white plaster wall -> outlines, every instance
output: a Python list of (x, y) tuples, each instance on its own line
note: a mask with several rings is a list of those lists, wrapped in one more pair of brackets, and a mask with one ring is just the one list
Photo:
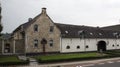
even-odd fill
[(97, 40), (95, 39), (85, 39), (86, 41), (86, 45), (90, 46), (88, 47), (90, 48), (86, 48), (86, 51), (97, 51)]
[[(106, 43), (106, 48), (107, 50), (120, 49), (120, 43), (120, 39), (115, 40), (117, 39), (87, 39), (73, 38), (61, 38), (61, 52), (60, 50), (61, 53), (70, 52), (78, 52), (91, 51), (97, 51), (97, 45), (99, 41), (105, 41)], [(70, 47), (70, 49), (66, 49), (67, 45), (71, 46)], [(80, 47), (80, 49), (77, 49), (78, 44)], [(84, 47), (87, 46), (87, 44), (89, 48)], [(114, 44), (114, 48), (113, 46)], [(119, 46), (117, 46), (118, 44)]]
[[(109, 50), (116, 49), (116, 39), (108, 39), (107, 50)], [(113, 45), (114, 45), (114, 46), (113, 47)]]
[[(120, 39), (115, 40), (117, 41), (117, 45), (116, 45), (117, 49), (120, 49)], [(117, 45), (118, 45), (118, 46)]]
[[(61, 52), (77, 52), (84, 51), (84, 40), (79, 38), (62, 38), (61, 41)], [(66, 49), (66, 48), (69, 44), (70, 48), (71, 49)], [(78, 44), (80, 47), (80, 49), (77, 49)]]

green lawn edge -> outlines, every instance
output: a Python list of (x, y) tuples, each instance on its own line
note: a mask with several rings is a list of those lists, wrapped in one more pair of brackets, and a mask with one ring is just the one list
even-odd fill
[(21, 60), (17, 58), (19, 57), (12, 55), (10, 56), (0, 56), (0, 66), (11, 65), (25, 65), (29, 64), (29, 59), (25, 60)]
[(103, 53), (94, 52), (92, 53), (85, 53), (71, 54), (59, 54), (51, 55), (37, 56), (33, 57), (39, 62), (37, 63), (50, 63), (63, 62), (77, 61), (91, 60), (99, 59), (110, 58), (120, 57), (120, 51), (115, 52), (117, 51), (107, 51)]

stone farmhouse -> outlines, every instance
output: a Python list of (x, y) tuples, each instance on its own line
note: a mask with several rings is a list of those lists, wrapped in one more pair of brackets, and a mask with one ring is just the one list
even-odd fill
[(0, 44), (0, 54), (25, 54), (23, 53), (30, 54), (34, 54), (51, 53), (66, 53), (81, 52), (96, 51), (100, 51), (113, 50), (120, 49), (120, 25), (110, 26), (101, 28), (97, 27), (84, 26), (76, 25), (65, 24), (57, 23), (53, 22), (53, 21), (48, 15), (46, 11), (46, 8), (42, 8), (42, 12), (34, 18), (29, 18), (28, 22), (22, 24), (13, 31), (12, 34), (5, 34), (1, 37)]

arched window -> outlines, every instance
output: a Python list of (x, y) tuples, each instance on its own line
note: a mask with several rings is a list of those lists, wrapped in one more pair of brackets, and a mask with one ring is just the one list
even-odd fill
[(53, 45), (53, 40), (50, 40), (49, 43), (50, 47), (54, 46)]
[(38, 32), (38, 25), (36, 23), (34, 26), (34, 31), (37, 32)]
[(80, 49), (80, 46), (77, 46), (77, 49)]
[(34, 41), (34, 47), (38, 47), (38, 40), (36, 38)]
[(70, 46), (66, 46), (66, 49), (70, 49)]

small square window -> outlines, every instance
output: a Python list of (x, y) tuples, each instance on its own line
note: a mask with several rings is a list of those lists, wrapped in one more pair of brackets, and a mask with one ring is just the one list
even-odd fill
[(86, 48), (89, 48), (88, 44), (87, 46), (86, 44)]
[(112, 46), (114, 47), (114, 43)]
[(50, 43), (50, 47), (54, 46), (53, 45), (53, 43)]
[(34, 47), (38, 47), (38, 40), (36, 38), (34, 41)]
[(49, 43), (50, 47), (53, 47), (53, 40), (50, 40)]
[(34, 25), (34, 31), (37, 32), (38, 32), (38, 25), (36, 25), (38, 24)]
[(119, 44), (116, 45), (119, 46)]
[(34, 44), (34, 47), (38, 47), (38, 44)]
[(50, 26), (50, 32), (53, 32), (54, 28), (54, 26)]

